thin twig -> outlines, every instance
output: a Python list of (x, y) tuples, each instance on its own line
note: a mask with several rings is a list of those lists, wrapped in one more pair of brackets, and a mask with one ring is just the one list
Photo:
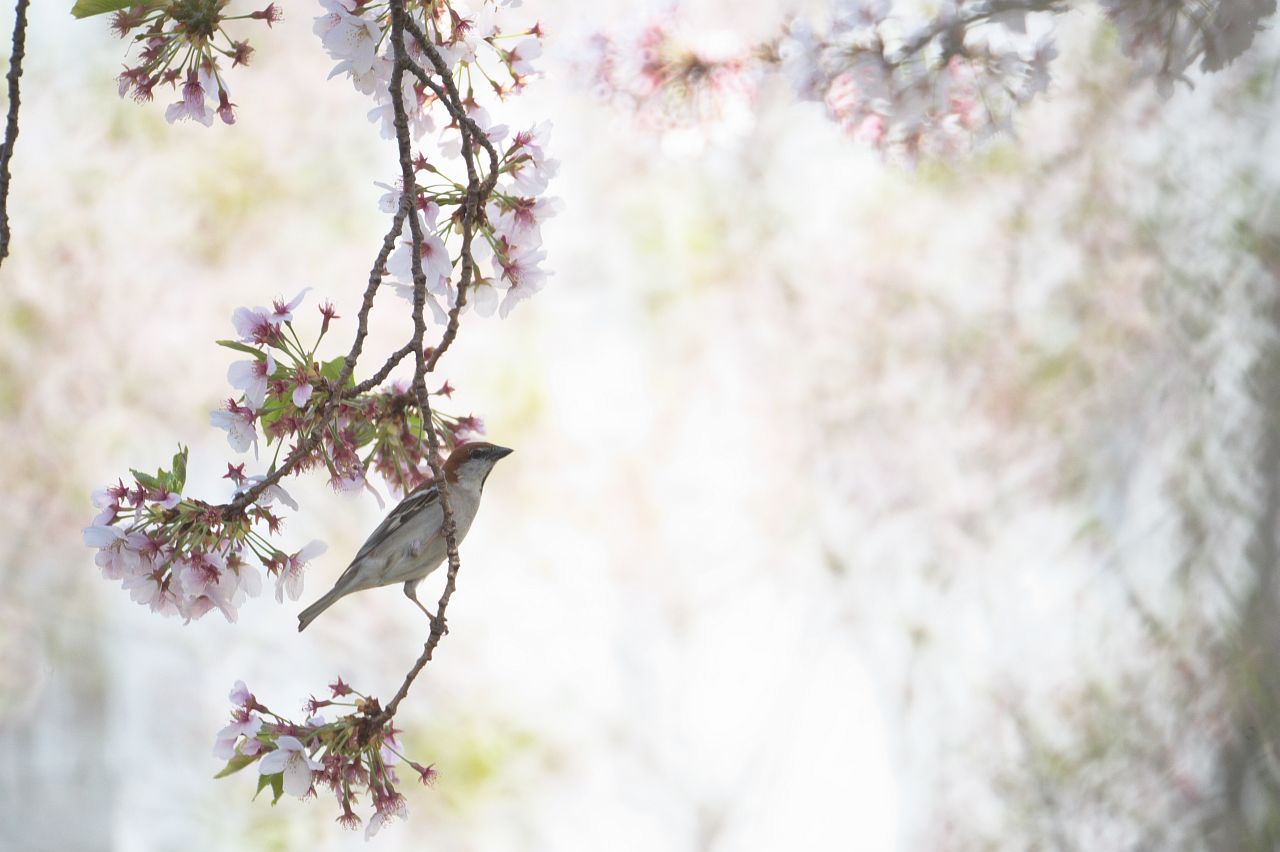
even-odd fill
[(3, 144), (0, 147), (0, 264), (8, 256), (11, 236), (8, 213), (8, 201), (11, 178), (10, 164), (19, 130), (18, 120), (20, 104), (19, 80), (21, 76), (25, 47), (26, 16), (28, 0), (17, 0), (9, 70), (7, 75), (9, 104)]

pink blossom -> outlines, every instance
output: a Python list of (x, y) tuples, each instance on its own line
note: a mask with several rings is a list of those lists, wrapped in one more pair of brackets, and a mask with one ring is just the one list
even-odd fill
[(252, 740), (262, 727), (262, 719), (256, 715), (244, 709), (237, 709), (232, 716), (232, 722), (227, 725), (216, 734), (213, 755), (221, 759), (228, 760), (236, 754), (236, 743), (242, 736)]
[(366, 840), (372, 838), (386, 824), (394, 818), (407, 819), (408, 814), (406, 802), (402, 795), (394, 793), (388, 796), (377, 797), (375, 801), (376, 813), (370, 820), (365, 833)]
[(495, 235), (505, 239), (508, 243), (537, 248), (541, 243), (540, 228), (543, 221), (556, 215), (562, 208), (561, 202), (555, 198), (529, 198), (515, 198), (504, 206), (490, 204), (487, 211), (488, 217), (493, 224)]
[(283, 602), (286, 592), (291, 600), (297, 601), (303, 591), (303, 569), (309, 561), (326, 552), (327, 546), (324, 542), (313, 540), (296, 553), (285, 557), (278, 565), (276, 596), (277, 602)]
[(123, 529), (115, 526), (93, 525), (82, 530), (83, 540), (86, 546), (97, 548), (107, 548), (124, 539), (125, 533)]
[[(235, 123), (234, 104), (230, 103), (228, 93), (224, 90), (219, 90), (219, 105), (217, 109), (217, 114), (225, 124), (232, 125)], [(250, 49), (247, 44), (243, 44), (238, 47), (237, 57), (244, 55), (247, 59), (247, 53)], [(241, 61), (238, 59), (237, 64)]]
[(256, 454), (257, 434), (255, 423), (256, 416), (253, 409), (238, 405), (234, 400), (228, 399), (226, 408), (210, 412), (210, 424), (228, 431), (228, 443), (238, 452), (243, 452), (253, 446)]
[(501, 261), (502, 279), (508, 283), (509, 287), (499, 309), (500, 316), (505, 319), (516, 304), (527, 299), (540, 290), (547, 274), (538, 266), (545, 257), (545, 252), (533, 249), (519, 249), (511, 252), (505, 260)]
[(255, 701), (255, 697), (248, 689), (243, 680), (237, 680), (229, 694), (229, 700), (234, 704), (238, 706), (247, 708)]
[(130, 592), (131, 599), (138, 603), (149, 606), (152, 611), (166, 615), (175, 615), (181, 612), (177, 595), (170, 588), (162, 569), (156, 569), (148, 572), (125, 577), (122, 588)]
[(91, 504), (102, 511), (93, 520), (93, 526), (100, 526), (110, 524), (121, 510), (120, 502), (128, 495), (128, 489), (124, 487), (123, 482), (114, 486), (94, 490), (91, 495)]
[(181, 501), (181, 495), (162, 488), (152, 494), (151, 498), (154, 503), (167, 510), (175, 508)]
[(272, 310), (268, 317), (268, 321), (274, 326), (278, 326), (283, 323), (292, 321), (293, 315), (293, 310), (299, 306), (306, 295), (312, 288), (308, 287), (302, 290), (287, 304), (280, 299), (274, 300)]
[(240, 307), (235, 310), (232, 317), (232, 322), (238, 334), (241, 342), (261, 345), (269, 343), (274, 340), (277, 334), (275, 323), (272, 322), (271, 315), (266, 308), (256, 307), (252, 309), (245, 307)]
[(381, 27), (375, 22), (350, 13), (348, 4), (336, 2), (322, 2), (329, 14), (317, 19), (315, 29), (321, 36), (322, 42), (330, 57), (339, 61), (330, 77), (338, 73), (364, 74), (372, 70), (377, 54), (377, 47), (382, 35)]
[(340, 24), (344, 16), (350, 14), (356, 7), (356, 0), (320, 0), (320, 5), (326, 10), (326, 14), (315, 17), (313, 25), (313, 32), (322, 38)]
[(525, 75), (533, 73), (532, 61), (537, 59), (542, 54), (542, 45), (540, 39), (533, 37), (521, 39), (508, 54), (512, 69), (516, 74)]
[[(299, 505), (284, 488), (276, 482), (265, 489), (259, 497), (257, 502), (261, 505), (268, 506), (277, 500), (297, 512)], [(240, 482), (245, 488), (237, 489), (238, 493), (266, 479), (265, 475), (242, 476)]]
[(181, 120), (190, 119), (211, 127), (213, 121), (213, 114), (206, 105), (206, 95), (210, 89), (215, 87), (216, 83), (208, 72), (202, 70), (198, 74), (194, 71), (188, 72), (187, 80), (182, 87), (182, 99), (166, 108), (165, 118), (167, 122), (174, 123)]
[[(116, 580), (138, 573), (148, 562), (142, 551), (152, 548), (151, 542), (144, 533), (134, 532), (114, 537), (95, 554), (95, 562), (100, 568), (105, 579)], [(105, 534), (100, 532), (89, 533), (96, 528), (91, 527), (85, 530), (85, 542), (91, 546), (98, 546), (90, 542), (105, 540)], [(114, 526), (105, 529), (123, 532)]]
[(485, 426), (483, 420), (473, 415), (458, 418), (454, 430), (455, 437), (462, 442), (484, 434), (485, 430)]
[(197, 553), (175, 562), (172, 578), (183, 595), (180, 606), (186, 619), (198, 619), (213, 609), (218, 609), (230, 623), (236, 621), (238, 608), (247, 596), (247, 591), (241, 587), (239, 574), (228, 567), (225, 559), (219, 552)]
[(489, 281), (482, 281), (477, 282), (471, 289), (471, 302), (480, 316), (487, 318), (493, 316), (499, 302), (499, 292)]
[(278, 738), (275, 743), (275, 749), (262, 758), (259, 765), (260, 775), (283, 773), (283, 788), (286, 793), (298, 797), (303, 797), (311, 790), (313, 778), (313, 772), (323, 770), (323, 764), (311, 758), (302, 743), (295, 737), (286, 735)]
[[(435, 234), (424, 228), (420, 252), (422, 260), (422, 266), (428, 290), (437, 294), (445, 294), (447, 282), (452, 272), (452, 262), (444, 242)], [(407, 284), (412, 283), (412, 251), (413, 239), (406, 225), (397, 243), (397, 247), (388, 260), (386, 268), (389, 274)]]
[(233, 362), (228, 368), (227, 379), (232, 386), (243, 391), (247, 406), (256, 412), (264, 403), (270, 377), (275, 372), (276, 366), (273, 356), (268, 352), (264, 358), (245, 360)]

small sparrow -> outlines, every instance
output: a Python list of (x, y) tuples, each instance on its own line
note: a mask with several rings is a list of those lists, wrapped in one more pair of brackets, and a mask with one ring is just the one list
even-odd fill
[[(446, 543), (442, 528), (443, 514), (436, 485), (428, 482), (407, 495), (369, 537), (331, 590), (299, 614), (299, 631), (303, 630), (321, 613), (341, 598), (353, 592), (403, 582), (405, 595), (434, 621), (435, 617), (416, 597), (416, 587), (446, 559)], [(513, 450), (483, 442), (459, 445), (443, 465), (458, 543), (465, 537), (477, 512), (484, 482), (496, 463)]]

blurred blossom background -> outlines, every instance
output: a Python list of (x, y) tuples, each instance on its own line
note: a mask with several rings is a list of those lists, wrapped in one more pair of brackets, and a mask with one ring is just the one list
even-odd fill
[[(1061, 17), (1054, 81), (1005, 134), (961, 158), (895, 165), (852, 141), (821, 109), (766, 80), (758, 106), (704, 126), (651, 127), (601, 98), (583, 69), (592, 35), (637, 13), (626, 4), (568, 3), (535, 8), (548, 34), (543, 76), (498, 119), (517, 127), (550, 118), (563, 212), (545, 226), (551, 283), (504, 321), (470, 315), (437, 373), (458, 388), (449, 413), (481, 416), (491, 440), (517, 449), (491, 476), (449, 613), (450, 633), (399, 714), (408, 754), (440, 771), (435, 788), (406, 784), (411, 818), (384, 828), (370, 846), (411, 850), (1264, 850), (1280, 848), (1280, 290), (1277, 37), (1270, 31), (1228, 69), (1163, 97), (1120, 52), (1115, 31), (1092, 6)], [(288, 4), (284, 22), (256, 35), (253, 67), (233, 72), (236, 126), (165, 125), (162, 105), (118, 100), (114, 80), (125, 50), (101, 18), (76, 23), (61, 2), (32, 6), (21, 127), (12, 182), (13, 252), (0, 274), (0, 386), (7, 508), (0, 525), (0, 851), (365, 849), (364, 835), (340, 830), (328, 803), (254, 800), (251, 772), (216, 781), (212, 743), (240, 678), (269, 706), (293, 710), (336, 676), (385, 699), (420, 652), (428, 625), (395, 586), (346, 598), (303, 635), (268, 590), (232, 623), (157, 618), (100, 577), (79, 532), (94, 516), (87, 495), (127, 471), (166, 463), (178, 442), (191, 445), (189, 495), (222, 500), (229, 449), (207, 414), (225, 398), (231, 311), (312, 288), (300, 316), (314, 330), (324, 299), (338, 307), (325, 358), (343, 354), (384, 225), (376, 182), (395, 178), (394, 149), (365, 118), (367, 100), (329, 73), (305, 4)], [(335, 495), (317, 473), (289, 485), (302, 505), (283, 541), (327, 540), (330, 550), (307, 569), (305, 601), (327, 588), (383, 514), (369, 494)], [(710, 0), (690, 6), (685, 24), (710, 39), (756, 41), (779, 29), (790, 7)], [(400, 346), (410, 326), (405, 302), (389, 297), (375, 309), (368, 365)]]

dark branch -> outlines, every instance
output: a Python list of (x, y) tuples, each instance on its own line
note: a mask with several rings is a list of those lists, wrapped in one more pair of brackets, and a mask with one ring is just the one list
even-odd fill
[[(415, 249), (411, 254), (414, 301), (414, 346), (415, 370), (413, 385), (428, 443), (428, 460), (434, 479), (439, 484), (448, 567), (446, 582), (425, 648), (384, 710), (375, 717), (379, 726), (392, 719), (419, 673), (431, 659), (446, 630), (445, 613), (455, 589), (460, 566), (456, 526), (449, 500), (448, 485), (441, 463), (439, 441), (434, 430), (425, 379), (455, 338), (474, 268), (471, 246), (474, 229), (486, 201), (496, 183), (498, 162), (496, 152), (486, 136), (469, 116), (444, 59), (405, 12), (404, 0), (390, 0), (392, 49), (395, 60), (391, 82), (394, 122), (403, 187), (401, 210), (407, 213), (416, 209), (417, 193), (413, 167), (407, 114), (403, 103), (403, 74), (408, 72), (433, 91), (459, 126), (468, 181), (465, 204), (461, 218), (462, 244), (460, 277), (456, 301), (451, 307), (446, 331), (429, 356), (425, 352), (426, 279), (419, 249), (422, 242), (421, 224), (416, 213), (407, 217)], [(407, 54), (406, 31), (412, 34), (440, 77), (439, 85)], [(490, 155), (490, 172), (482, 181), (474, 164), (473, 147), (479, 143)]]
[(19, 130), (20, 91), (19, 86), (25, 49), (26, 16), (28, 0), (17, 0), (9, 70), (7, 75), (9, 104), (3, 144), (0, 147), (0, 264), (8, 256), (11, 238), (8, 211), (8, 201), (11, 178), (10, 164)]

